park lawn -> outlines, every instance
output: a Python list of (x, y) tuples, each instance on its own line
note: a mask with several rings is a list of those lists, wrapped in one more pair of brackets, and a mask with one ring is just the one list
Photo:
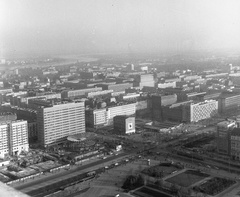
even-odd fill
[(191, 170), (188, 170), (184, 172), (177, 175), (166, 180), (167, 181), (173, 184), (174, 184), (184, 187), (188, 187), (195, 183), (204, 179), (207, 177), (209, 177), (209, 175), (204, 173), (199, 172)]

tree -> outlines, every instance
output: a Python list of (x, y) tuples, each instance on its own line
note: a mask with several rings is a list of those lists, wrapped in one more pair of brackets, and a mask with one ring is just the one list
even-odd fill
[(172, 184), (170, 188), (171, 192), (177, 194), (179, 190), (179, 189), (176, 184)]
[(124, 189), (128, 189), (131, 190), (141, 186), (144, 185), (144, 178), (140, 175), (136, 176), (134, 175), (130, 175), (130, 177), (129, 175), (123, 184), (122, 188)]
[(155, 183), (158, 187), (162, 188), (163, 186), (163, 180), (162, 179), (158, 179)]

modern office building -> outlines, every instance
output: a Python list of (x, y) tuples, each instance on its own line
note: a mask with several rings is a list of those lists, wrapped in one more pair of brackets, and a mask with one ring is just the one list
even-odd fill
[(231, 121), (233, 120), (229, 121), (223, 121), (217, 124), (217, 148), (219, 153), (228, 155), (230, 154), (231, 146), (230, 137), (231, 139), (231, 131), (237, 126), (235, 121)]
[(28, 140), (28, 125), (27, 121), (23, 120), (17, 120), (15, 121), (9, 121), (1, 122), (0, 125), (0, 157), (3, 158), (8, 154), (13, 155), (17, 155), (21, 153), (21, 151), (28, 151), (29, 147)]
[(236, 160), (240, 160), (240, 128), (234, 128), (231, 132), (230, 145), (231, 143), (231, 157)]
[(38, 138), (38, 133), (37, 122), (35, 121), (33, 122), (28, 122), (28, 136), (29, 144), (37, 142)]
[(155, 121), (161, 121), (163, 119), (162, 112), (162, 102), (161, 95), (152, 95), (151, 100), (152, 105), (151, 103), (152, 119)]
[(135, 117), (121, 116), (115, 116), (113, 120), (114, 130), (116, 133), (122, 135), (135, 133)]
[(162, 106), (162, 118), (163, 120), (167, 120), (179, 122), (190, 122), (191, 117), (190, 108), (190, 104), (194, 101), (184, 101), (186, 102), (181, 102), (177, 103), (167, 106)]
[(38, 135), (38, 139), (41, 145), (45, 147), (54, 143), (57, 143), (61, 141), (66, 139), (69, 135), (77, 134), (85, 132), (85, 111), (84, 102), (80, 102), (78, 103), (66, 103), (54, 105), (50, 107), (44, 107), (44, 106), (38, 109), (37, 116)]
[(160, 121), (163, 119), (162, 111), (162, 107), (164, 106), (171, 105), (177, 102), (177, 95), (175, 94), (166, 95), (156, 94), (157, 95), (152, 95), (151, 99), (152, 103), (152, 116), (153, 120)]

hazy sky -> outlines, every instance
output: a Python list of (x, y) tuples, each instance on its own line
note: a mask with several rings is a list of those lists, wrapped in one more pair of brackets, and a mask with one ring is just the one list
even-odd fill
[(240, 0), (0, 0), (0, 45), (2, 54), (25, 53), (48, 53), (52, 54), (61, 53), (65, 54), (74, 53), (93, 53), (126, 52), (154, 52), (168, 50), (174, 50), (183, 51), (205, 49), (240, 48)]

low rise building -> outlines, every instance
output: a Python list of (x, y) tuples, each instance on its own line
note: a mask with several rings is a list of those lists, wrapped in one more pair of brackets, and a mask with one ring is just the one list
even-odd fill
[(135, 117), (121, 116), (115, 116), (113, 120), (114, 130), (118, 134), (122, 135), (127, 134), (135, 133)]

